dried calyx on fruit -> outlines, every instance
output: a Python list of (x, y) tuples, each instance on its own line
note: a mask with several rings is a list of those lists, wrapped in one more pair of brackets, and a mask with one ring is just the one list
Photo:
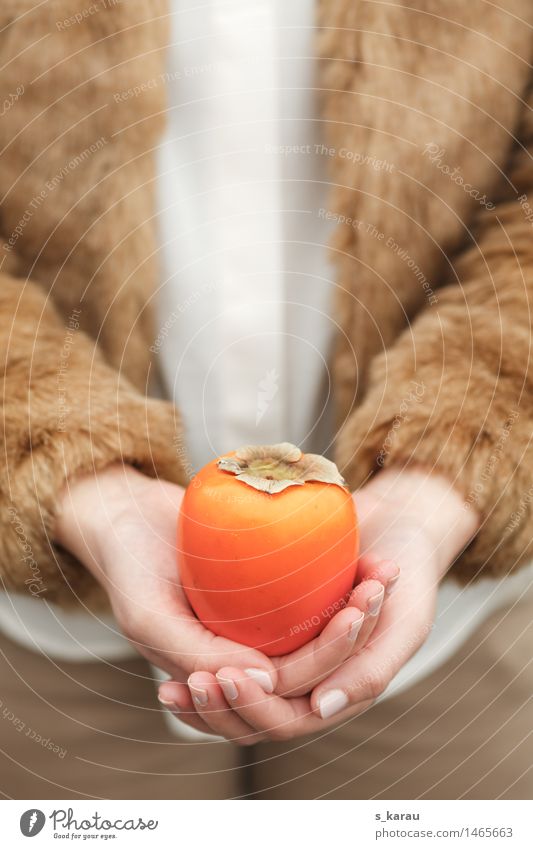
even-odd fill
[(278, 493), (291, 486), (300, 485), (311, 481), (333, 484), (346, 488), (346, 484), (335, 463), (318, 454), (305, 454), (296, 446), (288, 442), (265, 446), (246, 446), (229, 455), (219, 458), (217, 465), (220, 470), (232, 473), (241, 481), (257, 490), (272, 494)]

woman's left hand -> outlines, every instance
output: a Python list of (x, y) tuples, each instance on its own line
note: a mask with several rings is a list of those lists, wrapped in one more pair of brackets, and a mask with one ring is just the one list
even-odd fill
[[(189, 725), (243, 744), (250, 744), (262, 739), (283, 740), (318, 732), (363, 712), (382, 694), (396, 674), (423, 643), (432, 629), (438, 585), (450, 564), (477, 530), (478, 516), (466, 509), (460, 497), (444, 479), (415, 471), (399, 472), (392, 470), (381, 473), (355, 496), (360, 524), (363, 568), (369, 572), (385, 569), (384, 582), (392, 589), (391, 576), (401, 575), (394, 583), (394, 592), (387, 595), (379, 616), (357, 640), (339, 661), (332, 646), (341, 642), (341, 634), (333, 642), (327, 634), (341, 614), (336, 615), (314, 644), (278, 660), (281, 674), (278, 683), (299, 675), (301, 680), (307, 663), (309, 676), (313, 674), (313, 656), (322, 639), (322, 650), (331, 653), (331, 672), (307, 695), (267, 693), (254, 678), (237, 668), (223, 667), (215, 675), (205, 672), (194, 672), (186, 685), (168, 681), (161, 685), (159, 697)], [(349, 607), (341, 612), (349, 617)]]

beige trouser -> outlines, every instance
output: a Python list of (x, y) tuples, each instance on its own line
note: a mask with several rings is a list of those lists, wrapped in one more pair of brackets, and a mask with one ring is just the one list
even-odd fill
[(219, 742), (183, 743), (166, 728), (147, 664), (140, 659), (116, 664), (59, 663), (25, 649), (4, 638), (0, 641), (0, 725), (1, 791), (7, 798), (229, 798), (243, 795), (250, 798), (489, 798), (533, 798), (532, 733), (531, 611), (532, 600), (496, 612), (450, 662), (403, 694), (387, 700), (342, 727), (314, 739), (300, 739), (289, 745), (264, 744), (252, 752)]

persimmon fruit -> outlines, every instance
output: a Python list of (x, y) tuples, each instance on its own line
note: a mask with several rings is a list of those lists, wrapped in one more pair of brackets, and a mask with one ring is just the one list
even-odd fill
[(271, 446), (247, 446), (207, 464), (189, 484), (183, 499), (178, 522), (178, 558), (181, 584), (197, 617), (214, 633), (258, 649), (269, 655), (281, 655), (296, 649), (318, 635), (331, 616), (343, 607), (354, 584), (357, 569), (358, 531), (354, 503), (334, 463), (318, 455), (304, 454), (289, 442)]

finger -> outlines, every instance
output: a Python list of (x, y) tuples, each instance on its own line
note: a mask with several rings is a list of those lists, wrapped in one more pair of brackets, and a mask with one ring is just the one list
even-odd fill
[(319, 636), (299, 649), (283, 657), (274, 659), (277, 669), (277, 679), (276, 694), (292, 697), (310, 692), (316, 684), (327, 676), (343, 662), (351, 653), (364, 619), (363, 612), (355, 607), (346, 607), (331, 619)]
[(358, 583), (355, 589), (363, 582), (369, 580), (377, 580), (385, 587), (387, 595), (391, 594), (398, 580), (400, 571), (399, 567), (395, 560), (385, 559), (381, 558), (373, 554), (369, 554), (360, 558), (357, 571), (357, 579)]
[(350, 656), (355, 654), (361, 650), (366, 644), (373, 632), (379, 619), (385, 596), (385, 588), (377, 579), (366, 580), (360, 584), (353, 590), (349, 603), (355, 604), (358, 609), (364, 611), (364, 620), (353, 644)]
[[(187, 725), (209, 735), (213, 734), (211, 729), (197, 713), (194, 706), (187, 685), (176, 685), (175, 682), (166, 682), (159, 687), (158, 699), (162, 706), (171, 713), (178, 719)], [(177, 687), (184, 688), (178, 691)]]
[[(249, 725), (272, 740), (287, 740), (295, 737), (314, 733), (323, 730), (330, 723), (326, 723), (311, 710), (309, 699), (305, 697), (300, 697), (289, 699), (266, 693), (254, 681), (235, 668), (227, 667), (220, 670), (216, 677), (220, 685), (229, 706)], [(361, 710), (365, 707), (358, 705), (356, 709), (352, 709), (352, 714)]]
[(356, 705), (372, 703), (383, 693), (395, 675), (426, 639), (432, 627), (432, 612), (431, 603), (418, 606), (415, 611), (412, 606), (399, 597), (395, 597), (384, 610), (371, 642), (364, 651), (347, 660), (343, 665), (314, 689), (311, 695), (311, 705), (316, 714), (324, 719), (329, 719)]
[[(161, 685), (158, 695), (159, 702), (179, 720), (188, 726), (208, 735), (224, 736), (224, 730), (215, 730), (199, 713), (193, 699), (192, 692), (186, 684), (179, 684), (171, 680)], [(262, 741), (263, 737), (252, 732), (253, 737), (248, 738), (246, 734), (240, 738), (232, 741), (242, 746)], [(229, 708), (222, 695), (219, 687), (219, 696), (224, 709), (229, 712)]]
[(240, 745), (251, 745), (260, 741), (263, 737), (259, 734), (243, 719), (229, 707), (217, 680), (212, 674), (204, 672), (198, 672), (191, 675), (188, 682), (189, 690), (198, 715), (214, 733)]
[(353, 590), (348, 603), (364, 611), (365, 619), (353, 647), (351, 654), (356, 654), (365, 646), (372, 635), (378, 622), (382, 607), (386, 597), (392, 593), (399, 580), (400, 570), (395, 561), (382, 559), (370, 553), (361, 560), (358, 569), (358, 574), (360, 581)]
[(251, 679), (236, 668), (224, 667), (218, 672), (216, 677), (227, 703), (238, 716), (259, 733), (266, 734), (270, 739), (279, 740), (302, 734), (306, 719), (310, 722), (311, 729), (319, 729), (320, 721), (313, 713), (310, 707), (309, 699), (304, 697), (288, 699), (272, 694), (267, 694)]

